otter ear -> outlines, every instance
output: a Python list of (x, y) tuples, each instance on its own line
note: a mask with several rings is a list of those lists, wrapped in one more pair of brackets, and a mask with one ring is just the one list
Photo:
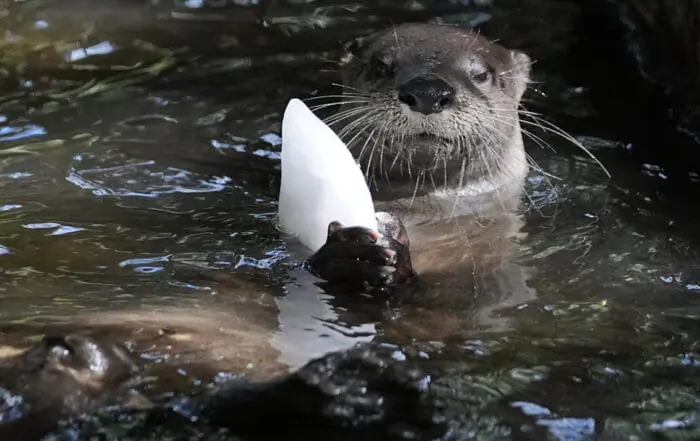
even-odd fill
[(511, 50), (511, 58), (517, 72), (522, 75), (528, 78), (530, 73), (531, 65), (531, 60), (529, 56), (525, 53), (521, 51), (517, 50)]
[(532, 63), (530, 57), (524, 52), (516, 50), (511, 50), (510, 52), (511, 60), (513, 65), (512, 76), (515, 82), (518, 100), (524, 94), (530, 79), (531, 65)]

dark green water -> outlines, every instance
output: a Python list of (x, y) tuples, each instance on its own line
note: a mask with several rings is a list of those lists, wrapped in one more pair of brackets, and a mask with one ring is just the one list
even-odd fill
[[(668, 205), (656, 189), (667, 180), (664, 170), (651, 162), (639, 167), (625, 158), (629, 141), (610, 119), (601, 122), (601, 101), (595, 88), (586, 88), (557, 61), (575, 39), (572, 20), (577, 8), (565, 2), (479, 4), (438, 0), (418, 2), (244, 2), (176, 3), (110, 2), (17, 2), (2, 10), (0, 140), (0, 323), (37, 326), (71, 323), (76, 315), (123, 313), (114, 322), (159, 312), (167, 324), (169, 311), (178, 310), (178, 323), (197, 333), (202, 325), (186, 317), (208, 321), (202, 340), (217, 335), (221, 348), (196, 354), (231, 371), (263, 376), (294, 368), (323, 353), (372, 339), (400, 345), (470, 410), (463, 423), (482, 439), (696, 439), (700, 437), (699, 410), (700, 273), (697, 222), (691, 211)], [(538, 93), (532, 90), (526, 104), (584, 141), (612, 172), (612, 180), (568, 142), (548, 136), (552, 151), (528, 141), (529, 152), (551, 179), (538, 170), (529, 175), (522, 253), (513, 264), (530, 274), (526, 289), (493, 298), (485, 291), (474, 310), (457, 311), (458, 328), (393, 332), (392, 322), (411, 313), (411, 305), (388, 305), (366, 298), (350, 299), (324, 292), (297, 271), (275, 226), (281, 114), (288, 99), (332, 92), (340, 42), (390, 23), (439, 17), (448, 22), (484, 24), (484, 32), (534, 55)], [(176, 371), (187, 385), (198, 387), (200, 376), (156, 343), (138, 350), (147, 369)], [(7, 345), (27, 336), (8, 332), (1, 336)], [(168, 390), (166, 380), (153, 390)]]

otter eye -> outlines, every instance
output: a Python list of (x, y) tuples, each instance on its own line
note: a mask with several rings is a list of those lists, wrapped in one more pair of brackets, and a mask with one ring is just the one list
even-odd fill
[(51, 348), (50, 353), (53, 356), (59, 359), (63, 359), (69, 357), (73, 355), (72, 351), (68, 348), (63, 346), (58, 346), (58, 345)]
[(491, 74), (490, 74), (489, 70), (486, 69), (486, 70), (474, 72), (472, 75), (473, 80), (476, 82), (481, 84), (487, 82), (490, 78)]
[(483, 84), (491, 80), (492, 76), (493, 70), (486, 62), (481, 56), (475, 55), (471, 55), (468, 59), (465, 67), (469, 77), (474, 83), (479, 84)]
[(381, 62), (376, 64), (375, 69), (377, 73), (383, 76), (387, 76), (392, 73), (393, 69), (391, 64), (383, 63), (385, 62)]
[(393, 60), (389, 57), (384, 56), (382, 57), (374, 56), (370, 62), (371, 66), (371, 70), (375, 78), (387, 77), (394, 73), (394, 65)]

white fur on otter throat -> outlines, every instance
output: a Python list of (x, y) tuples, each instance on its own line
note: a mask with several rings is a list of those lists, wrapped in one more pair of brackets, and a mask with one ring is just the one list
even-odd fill
[(317, 117), (301, 100), (295, 98), (290, 100), (285, 110), (282, 123), (281, 182), (278, 210), (279, 226), (287, 233), (295, 235), (303, 245), (315, 252), (326, 242), (329, 222), (338, 221), (347, 226), (362, 226), (377, 231), (377, 224), (373, 203), (369, 189), (360, 168), (345, 145), (331, 129)]

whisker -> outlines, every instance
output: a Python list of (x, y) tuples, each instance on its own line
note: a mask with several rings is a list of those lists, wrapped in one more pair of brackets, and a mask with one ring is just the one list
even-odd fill
[(322, 120), (329, 125), (333, 125), (338, 123), (344, 120), (358, 115), (362, 118), (366, 117), (369, 111), (364, 108), (358, 109), (350, 109), (338, 112)]
[(349, 98), (363, 98), (369, 100), (370, 97), (365, 94), (342, 93), (344, 94), (335, 94), (321, 95), (305, 98), (304, 101), (313, 101), (321, 99), (334, 98), (338, 98), (342, 99)]
[(611, 174), (598, 158), (588, 149), (571, 135), (567, 133), (562, 129), (552, 123), (540, 118), (536, 118), (535, 122), (523, 120), (522, 123), (538, 127), (547, 132), (557, 135), (570, 142), (584, 152), (588, 156), (601, 168), (608, 178), (611, 178)]
[(347, 104), (363, 104), (367, 103), (367, 101), (357, 100), (353, 100), (355, 101), (338, 102), (332, 103), (328, 103), (315, 105), (310, 107), (311, 110), (318, 110), (330, 107), (334, 107), (341, 106)]
[(333, 82), (332, 85), (342, 87), (340, 88), (352, 90), (359, 92), (361, 92), (364, 94), (368, 93), (364, 90), (350, 86), (349, 86), (345, 84)]

